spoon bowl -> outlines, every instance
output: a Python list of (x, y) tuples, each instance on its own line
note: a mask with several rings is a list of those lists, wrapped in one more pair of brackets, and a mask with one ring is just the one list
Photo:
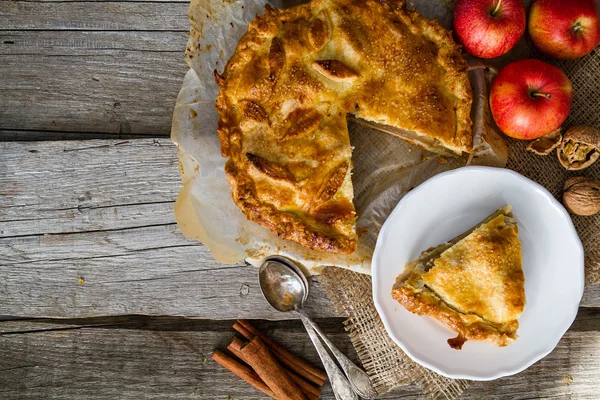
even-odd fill
[(308, 296), (308, 282), (300, 270), (289, 261), (280, 257), (269, 257), (261, 266), (259, 270), (259, 282), (263, 295), (272, 307), (281, 312), (286, 312), (302, 308), (304, 302)]

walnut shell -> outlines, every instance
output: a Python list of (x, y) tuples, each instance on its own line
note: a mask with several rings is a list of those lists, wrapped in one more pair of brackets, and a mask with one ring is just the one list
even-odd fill
[(600, 182), (584, 177), (574, 177), (567, 180), (563, 189), (563, 203), (568, 210), (575, 214), (585, 216), (590, 216), (600, 212)]
[(563, 138), (561, 134), (561, 128), (559, 128), (546, 135), (532, 141), (527, 145), (526, 149), (538, 155), (547, 155), (549, 154), (562, 143)]
[(562, 143), (557, 152), (558, 158), (561, 164), (568, 170), (581, 170), (586, 168), (593, 164), (600, 156), (600, 130), (594, 128), (589, 126), (573, 126), (564, 135)]

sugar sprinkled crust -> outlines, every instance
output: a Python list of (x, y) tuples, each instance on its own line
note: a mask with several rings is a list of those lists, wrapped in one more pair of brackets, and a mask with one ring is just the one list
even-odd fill
[(378, 123), (414, 131), (417, 137), (427, 138), (428, 148), (445, 148), (457, 154), (470, 151), (472, 143), (470, 114), (471, 90), (467, 75), (467, 66), (450, 34), (437, 23), (405, 9), (404, 1), (348, 0), (315, 0), (308, 4), (285, 10), (277, 10), (267, 6), (265, 13), (252, 22), (222, 74), (215, 73), (215, 78), (221, 89), (215, 106), (220, 115), (218, 127), (222, 156), (227, 157), (226, 172), (235, 202), (249, 219), (266, 227), (281, 237), (318, 251), (349, 254), (356, 249), (355, 214), (351, 178), (351, 150), (346, 122), (346, 114)]

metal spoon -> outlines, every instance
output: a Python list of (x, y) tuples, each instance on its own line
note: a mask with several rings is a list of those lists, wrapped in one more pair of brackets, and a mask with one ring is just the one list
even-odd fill
[[(377, 395), (367, 374), (350, 360), (331, 342), (320, 328), (314, 323), (303, 309), (303, 304), (308, 296), (309, 289), (308, 282), (298, 267), (291, 261), (285, 258), (276, 256), (268, 258), (259, 269), (259, 282), (263, 293), (268, 302), (276, 309), (283, 312), (294, 311), (299, 315), (322, 360), (331, 382), (334, 393), (339, 400), (356, 399), (355, 393), (366, 399), (374, 399)], [(318, 333), (337, 359), (346, 374), (347, 378), (343, 375), (329, 355), (314, 332)]]
[[(296, 311), (301, 308), (308, 295), (306, 278), (302, 279), (303, 274), (298, 274), (289, 265), (285, 260), (270, 258), (259, 268), (259, 282), (263, 293), (268, 302), (276, 309), (283, 312)], [(330, 381), (335, 396), (337, 400), (356, 400), (358, 398), (348, 381), (327, 352), (311, 325), (302, 318), (305, 327), (322, 361)]]
[[(306, 326), (307, 322), (317, 333), (325, 343), (333, 354), (342, 368), (350, 384), (355, 392), (361, 397), (367, 399), (374, 399), (378, 396), (373, 386), (371, 381), (366, 372), (357, 366), (342, 352), (334, 345), (320, 328), (308, 315), (302, 306), (295, 310), (299, 315)], [(309, 284), (307, 279), (296, 263), (284, 257), (278, 256), (273, 256), (268, 259), (279, 262), (292, 269), (300, 278), (304, 285), (305, 291), (304, 302), (308, 298), (309, 290)]]

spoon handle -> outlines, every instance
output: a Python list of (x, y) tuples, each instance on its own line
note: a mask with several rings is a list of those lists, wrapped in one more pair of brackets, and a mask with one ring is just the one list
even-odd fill
[(315, 347), (323, 363), (332, 387), (332, 390), (337, 400), (358, 400), (358, 396), (352, 389), (350, 384), (342, 372), (328, 353), (315, 332), (312, 325), (305, 315), (299, 313), (302, 321), (307, 331), (309, 336)]
[(377, 393), (372, 385), (372, 383), (366, 372), (357, 366), (342, 352), (332, 343), (318, 325), (312, 321), (308, 315), (302, 310), (298, 312), (303, 318), (303, 322), (308, 323), (320, 337), (323, 342), (327, 345), (339, 363), (346, 375), (350, 384), (356, 393), (362, 397), (368, 399), (373, 399), (377, 397)]

